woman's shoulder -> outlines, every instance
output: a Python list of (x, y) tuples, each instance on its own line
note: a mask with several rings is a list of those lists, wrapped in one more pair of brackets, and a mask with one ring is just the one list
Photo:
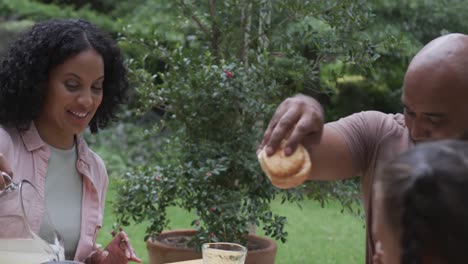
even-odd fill
[[(99, 191), (100, 189), (104, 190), (107, 188), (108, 180), (108, 176), (105, 164), (102, 158), (87, 145), (83, 138), (78, 138), (77, 145), (78, 151), (78, 155), (79, 163), (83, 160), (87, 168), (82, 172), (89, 175), (87, 175)], [(83, 166), (79, 164), (79, 166)]]
[(76, 138), (76, 141), (78, 150), (79, 158), (84, 159), (86, 163), (91, 163), (95, 164), (99, 166), (103, 166), (105, 167), (103, 160), (98, 154), (91, 149), (84, 138), (81, 135)]
[(0, 125), (0, 137), (4, 138), (6, 137), (10, 137), (15, 134), (18, 134), (18, 130), (15, 128), (7, 126)]
[(86, 162), (90, 167), (90, 169), (94, 172), (92, 173), (96, 173), (100, 176), (105, 176), (103, 177), (107, 179), (107, 172), (105, 164), (103, 160), (99, 154), (98, 154), (90, 148), (82, 136), (80, 136), (77, 141), (77, 145), (79, 158)]
[(91, 159), (100, 169), (105, 170), (106, 170), (106, 167), (104, 161), (101, 156), (94, 151), (89, 147), (88, 148), (89, 154), (91, 158)]
[(8, 127), (0, 126), (0, 152), (4, 152), (8, 151), (12, 149), (15, 143), (19, 138), (19, 134), (16, 128), (12, 128)]

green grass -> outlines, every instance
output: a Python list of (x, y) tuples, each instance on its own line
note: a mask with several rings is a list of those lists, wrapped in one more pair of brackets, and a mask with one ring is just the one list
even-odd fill
[[(301, 203), (303, 210), (294, 204), (281, 204), (275, 201), (272, 206), (275, 213), (287, 216), (288, 223), (286, 228), (289, 234), (287, 243), (278, 242), (278, 252), (276, 260), (276, 264), (302, 264), (317, 263), (322, 264), (343, 263), (347, 264), (364, 263), (365, 232), (362, 220), (348, 213), (340, 213), (340, 204), (332, 202), (322, 209), (316, 201), (307, 200)], [(98, 242), (104, 246), (112, 239), (110, 233), (116, 218), (112, 211), (112, 203), (116, 194), (113, 185), (110, 183), (106, 204), (104, 224), (98, 237)], [(146, 251), (146, 245), (143, 240), (146, 227), (144, 224), (128, 226), (124, 228), (130, 238), (138, 256), (143, 259), (143, 263), (148, 263), (148, 257)], [(192, 218), (190, 214), (178, 208), (171, 208), (169, 214), (171, 221), (171, 228), (189, 228)], [(257, 233), (261, 234), (260, 228)]]

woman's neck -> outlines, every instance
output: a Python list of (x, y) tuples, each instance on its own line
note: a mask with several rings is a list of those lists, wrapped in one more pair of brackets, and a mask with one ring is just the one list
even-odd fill
[(56, 131), (52, 129), (51, 130), (48, 126), (42, 125), (42, 122), (37, 122), (35, 121), (34, 123), (39, 134), (42, 140), (49, 145), (58, 149), (71, 149), (74, 145), (74, 135), (69, 135), (65, 134), (61, 131)]

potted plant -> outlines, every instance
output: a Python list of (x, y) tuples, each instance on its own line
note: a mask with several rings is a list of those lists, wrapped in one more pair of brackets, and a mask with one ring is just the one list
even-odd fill
[[(119, 197), (117, 211), (123, 224), (127, 224), (131, 218), (139, 222), (148, 219), (151, 223), (147, 230), (149, 240), (148, 245), (152, 248), (154, 240), (163, 240), (167, 234), (160, 234), (167, 225), (166, 210), (167, 206), (178, 206), (195, 214), (192, 223), (194, 231), (189, 233), (187, 238), (188, 246), (199, 249), (202, 243), (208, 242), (225, 241), (243, 244), (252, 250), (265, 245), (273, 251), (269, 263), (274, 263), (275, 244), (249, 233), (249, 226), (261, 226), (267, 235), (285, 242), (287, 234), (283, 227), (287, 218), (271, 213), (270, 203), (278, 193), (261, 171), (256, 156), (256, 147), (264, 129), (265, 114), (270, 106), (268, 93), (274, 85), (271, 79), (266, 79), (265, 75), (269, 70), (269, 59), (259, 56), (256, 63), (246, 67), (239, 61), (219, 60), (209, 52), (195, 54), (189, 49), (180, 48), (170, 51), (160, 47), (160, 57), (166, 59), (167, 71), (158, 75), (161, 79), (161, 83), (147, 88), (152, 90), (148, 94), (152, 106), (163, 109), (165, 113), (158, 127), (170, 131), (164, 139), (158, 152), (158, 162), (154, 165), (141, 166), (128, 174), (118, 189)], [(297, 191), (284, 192), (286, 200), (293, 200), (302, 197)], [(252, 262), (248, 257), (247, 263), (261, 263), (256, 260)]]
[[(187, 29), (187, 41), (173, 44), (166, 41), (156, 41), (161, 36), (144, 36), (124, 38), (120, 45), (134, 55), (129, 62), (130, 74), (139, 96), (139, 113), (156, 110), (163, 113), (161, 120), (155, 123), (155, 128), (147, 134), (145, 140), (161, 140), (159, 148), (154, 150), (154, 160), (144, 165), (134, 167), (119, 184), (118, 197), (115, 208), (120, 223), (124, 225), (148, 220), (147, 237), (148, 247), (168, 248), (159, 242), (166, 239), (169, 220), (165, 210), (171, 206), (177, 206), (193, 213), (194, 217), (191, 222), (193, 229), (188, 232), (178, 230), (184, 243), (183, 247), (191, 247), (175, 254), (183, 259), (200, 258), (200, 246), (206, 242), (226, 241), (242, 244), (249, 248), (247, 263), (274, 263), (276, 244), (274, 240), (286, 241), (287, 233), (284, 228), (287, 217), (274, 214), (270, 208), (270, 203), (280, 194), (285, 202), (302, 199), (301, 188), (291, 191), (280, 191), (271, 184), (261, 171), (256, 155), (256, 148), (273, 110), (284, 95), (293, 93), (297, 90), (284, 91), (287, 86), (277, 81), (286, 61), (294, 61), (297, 68), (307, 72), (312, 64), (300, 57), (286, 58), (267, 51), (267, 36), (257, 30), (259, 6), (251, 6), (248, 0), (240, 6), (225, 6), (232, 1), (217, 4), (211, 0), (205, 7), (210, 11), (210, 16), (200, 17), (195, 7), (180, 1), (178, 7), (194, 21), (194, 27)], [(243, 31), (234, 30), (238, 25), (232, 24), (232, 19), (240, 19), (242, 14), (250, 16), (251, 22), (243, 21)], [(160, 254), (154, 258), (150, 250), (150, 263), (163, 263), (182, 259), (166, 259)], [(262, 229), (264, 234), (272, 239), (263, 238), (251, 232), (253, 228)], [(255, 248), (266, 262), (255, 259)], [(138, 52), (143, 48), (146, 53), (139, 57)], [(262, 29), (268, 27), (268, 23), (263, 23)], [(268, 16), (262, 15), (265, 22)], [(269, 256), (265, 250), (272, 251)], [(261, 38), (262, 44), (256, 43)]]

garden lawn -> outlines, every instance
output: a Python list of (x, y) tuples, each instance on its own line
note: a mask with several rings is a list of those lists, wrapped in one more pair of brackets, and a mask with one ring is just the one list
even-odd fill
[[(278, 242), (278, 252), (275, 264), (330, 264), (334, 263), (353, 264), (360, 264), (364, 263), (365, 236), (364, 221), (347, 212), (341, 213), (339, 204), (334, 202), (327, 204), (325, 208), (321, 208), (319, 203), (309, 200), (302, 202), (302, 210), (295, 204), (281, 204), (275, 201), (272, 206), (275, 213), (287, 216), (288, 222), (286, 228), (289, 233), (287, 243)], [(112, 211), (112, 203), (116, 194), (112, 179), (107, 196), (104, 223), (98, 237), (98, 243), (104, 246), (111, 240), (111, 231), (116, 218)], [(124, 229), (129, 236), (138, 256), (143, 259), (143, 263), (149, 263), (144, 239), (146, 226), (143, 224), (124, 227)], [(190, 228), (190, 223), (193, 219), (190, 214), (178, 208), (171, 208), (168, 214), (171, 220), (171, 228)], [(258, 228), (257, 233), (261, 234), (262, 230)]]

